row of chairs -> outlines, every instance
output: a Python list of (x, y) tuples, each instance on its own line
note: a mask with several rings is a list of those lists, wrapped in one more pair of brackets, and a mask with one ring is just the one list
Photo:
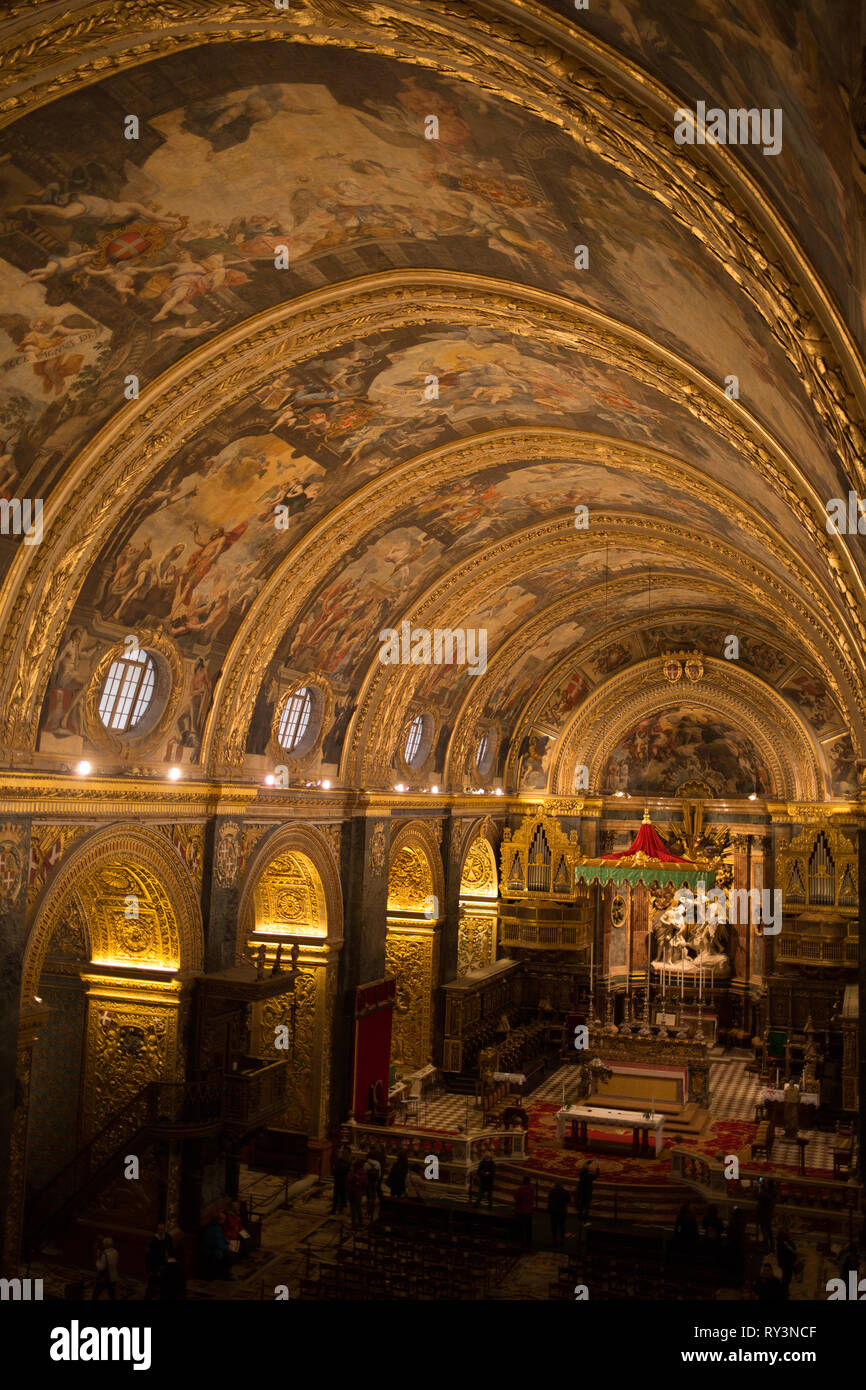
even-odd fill
[(500, 1240), (461, 1239), (429, 1231), (425, 1240), (420, 1232), (398, 1232), (380, 1225), (339, 1249), (333, 1262), (319, 1262), (317, 1279), (305, 1279), (300, 1297), (318, 1299), (465, 1299), (483, 1297), (493, 1279), (503, 1271), (512, 1255)]
[(591, 1299), (663, 1299), (668, 1300), (711, 1299), (722, 1282), (716, 1262), (711, 1254), (700, 1252), (690, 1254), (668, 1251), (666, 1255), (648, 1259), (646, 1251), (636, 1252), (625, 1249), (616, 1255), (602, 1250), (572, 1257), (549, 1286), (550, 1299), (575, 1301), (580, 1286), (585, 1286)]

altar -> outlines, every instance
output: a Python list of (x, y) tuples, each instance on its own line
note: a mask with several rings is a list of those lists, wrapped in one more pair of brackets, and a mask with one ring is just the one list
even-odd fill
[[(657, 1113), (642, 1114), (633, 1111), (608, 1109), (575, 1105), (560, 1108), (556, 1116), (557, 1140), (563, 1143), (570, 1125), (577, 1147), (586, 1149), (589, 1144), (589, 1126), (595, 1129), (632, 1130), (632, 1153), (641, 1156), (660, 1155), (663, 1141), (664, 1115)], [(650, 1150), (649, 1137), (651, 1130), (654, 1134), (654, 1150)]]

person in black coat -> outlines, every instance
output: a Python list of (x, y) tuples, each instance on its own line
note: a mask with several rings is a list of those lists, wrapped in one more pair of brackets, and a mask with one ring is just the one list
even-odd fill
[(598, 1177), (600, 1170), (598, 1160), (594, 1160), (596, 1169), (593, 1173), (592, 1166), (593, 1160), (587, 1160), (580, 1172), (576, 1190), (576, 1196), (579, 1220), (588, 1221), (591, 1204), (594, 1183)]
[(401, 1152), (396, 1159), (390, 1169), (387, 1180), (391, 1196), (395, 1198), (402, 1198), (406, 1192), (406, 1185), (409, 1168), (408, 1154)]
[(148, 1280), (145, 1298), (150, 1299), (155, 1297), (160, 1287), (160, 1277), (161, 1271), (168, 1257), (172, 1254), (173, 1244), (171, 1236), (167, 1234), (164, 1223), (159, 1223), (147, 1251), (145, 1259), (145, 1266)]
[(554, 1248), (565, 1245), (565, 1227), (567, 1210), (570, 1199), (569, 1194), (561, 1182), (557, 1181), (548, 1194), (547, 1203), (551, 1229), (552, 1244)]
[(785, 1298), (788, 1297), (797, 1257), (797, 1250), (786, 1227), (779, 1231), (776, 1244), (776, 1257), (781, 1273), (781, 1280)]
[(185, 1298), (186, 1288), (186, 1274), (183, 1266), (172, 1251), (163, 1265), (160, 1274), (160, 1297), (162, 1301), (177, 1301)]
[(486, 1194), (488, 1209), (492, 1209), (496, 1167), (495, 1162), (488, 1154), (482, 1158), (477, 1171), (478, 1183), (478, 1195), (475, 1204), (480, 1205), (483, 1198)]

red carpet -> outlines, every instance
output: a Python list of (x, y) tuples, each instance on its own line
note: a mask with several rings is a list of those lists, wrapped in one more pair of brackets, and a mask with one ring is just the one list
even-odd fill
[[(631, 1135), (623, 1138), (622, 1154), (607, 1151), (599, 1155), (601, 1169), (599, 1180), (602, 1184), (637, 1183), (649, 1185), (664, 1184), (670, 1176), (672, 1163), (667, 1151), (675, 1145), (709, 1158), (735, 1154), (739, 1159), (741, 1175), (750, 1173), (783, 1177), (798, 1174), (797, 1164), (770, 1163), (750, 1159), (750, 1146), (758, 1125), (745, 1121), (719, 1120), (710, 1123), (698, 1139), (677, 1139), (665, 1136), (661, 1157), (640, 1158), (631, 1155)], [(584, 1150), (565, 1149), (556, 1138), (555, 1117), (560, 1105), (556, 1103), (528, 1101), (527, 1108), (530, 1120), (529, 1139), (529, 1167), (553, 1176), (574, 1179), (589, 1154)], [(829, 1175), (825, 1169), (806, 1168), (806, 1177), (826, 1180)], [(590, 1136), (610, 1141), (612, 1131), (590, 1131)]]

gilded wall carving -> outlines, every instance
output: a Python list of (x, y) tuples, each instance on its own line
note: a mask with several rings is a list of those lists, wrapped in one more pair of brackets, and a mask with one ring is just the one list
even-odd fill
[(413, 1070), (426, 1064), (431, 1055), (433, 991), (438, 970), (438, 934), (431, 931), (412, 933), (390, 929), (386, 939), (386, 973), (394, 975), (396, 982), (396, 1000), (393, 1014), (391, 1059), (404, 1070)]
[(59, 919), (48, 946), (48, 957), (59, 956), (70, 957), (80, 961), (88, 961), (91, 953), (85, 914), (75, 894), (69, 896), (65, 913)]
[(385, 863), (386, 845), (385, 822), (380, 821), (375, 824), (369, 843), (369, 864), (372, 871), (377, 874), (383, 869)]
[(305, 856), (292, 851), (286, 851), (270, 862), (257, 884), (254, 893), (255, 920), (257, 929), (282, 931), (288, 934), (314, 934), (324, 936), (327, 932), (327, 910), (321, 881), (311, 862)]
[[(315, 1105), (316, 1080), (319, 1073), (322, 1039), (322, 1020), (320, 1016), (320, 968), (302, 968), (297, 977), (294, 995), (279, 995), (261, 1006), (259, 1027), (260, 1049), (257, 1054), (269, 1060), (285, 1060), (288, 1065), (287, 1102), (281, 1124), (290, 1129), (309, 1134), (315, 1133), (318, 1111)], [(289, 1029), (290, 1046), (287, 1050), (275, 1049), (275, 1029), (281, 1025)]]
[(0, 824), (0, 909), (7, 910), (15, 906), (25, 881), (26, 872), (25, 855), (25, 845), (26, 833), (23, 825), (12, 823)]
[[(88, 976), (91, 986), (88, 1007), (83, 1118), (83, 1137), (94, 1136), (151, 1081), (177, 1081), (178, 996), (167, 999), (161, 988), (142, 981), (126, 986)], [(110, 1129), (100, 1141), (107, 1156), (112, 1147), (113, 1135)]]
[[(142, 929), (148, 943), (160, 942), (154, 963), (192, 969), (201, 968), (203, 949), (200, 902), (193, 882), (162, 834), (152, 829), (113, 825), (86, 835), (68, 850), (47, 888), (31, 927), (27, 945), (21, 986), (23, 1000), (37, 994), (42, 962), (58, 925), (66, 917), (71, 893), (85, 914), (94, 959), (112, 960), (118, 953), (122, 959), (141, 960), (144, 952), (137, 949), (142, 940), (134, 917), (123, 916), (129, 906), (120, 890), (134, 880), (131, 892), (146, 908)], [(118, 915), (129, 926), (120, 939), (115, 933)]]
[(216, 877), (219, 885), (224, 888), (230, 887), (235, 883), (240, 869), (241, 853), (240, 828), (235, 824), (221, 824), (218, 835), (215, 856)]
[(489, 843), (483, 836), (479, 836), (470, 846), (463, 865), (460, 888), (461, 894), (495, 898), (497, 894), (497, 873), (495, 855)]
[(60, 861), (67, 850), (84, 832), (84, 827), (76, 826), (33, 824), (31, 828), (30, 861), (27, 894), (27, 910), (31, 910), (49, 875)]
[(407, 909), (420, 912), (428, 905), (433, 892), (433, 879), (426, 856), (420, 849), (406, 845), (397, 850), (392, 859), (389, 875), (388, 909), (392, 910)]
[(478, 970), (494, 962), (495, 956), (495, 942), (496, 918), (491, 916), (475, 916), (463, 913), (459, 919), (458, 940), (458, 954), (457, 975), (461, 976)]

